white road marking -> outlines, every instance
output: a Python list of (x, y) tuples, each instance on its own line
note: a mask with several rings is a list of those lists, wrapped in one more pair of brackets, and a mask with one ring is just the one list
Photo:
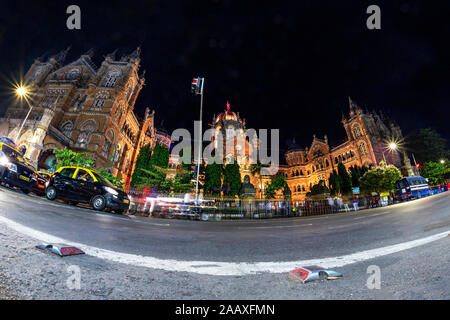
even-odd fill
[(114, 262), (127, 264), (135, 266), (166, 270), (167, 271), (188, 272), (207, 275), (228, 276), (239, 276), (256, 274), (261, 273), (281, 273), (288, 272), (298, 267), (312, 265), (319, 265), (325, 268), (331, 268), (342, 267), (346, 265), (368, 260), (406, 250), (448, 237), (450, 230), (445, 232), (419, 239), (398, 244), (364, 251), (337, 257), (322, 258), (299, 261), (281, 262), (261, 262), (251, 263), (243, 262), (239, 263), (229, 262), (201, 261), (186, 261), (171, 259), (162, 259), (146, 256), (117, 252), (90, 246), (80, 243), (76, 243), (60, 238), (26, 227), (0, 215), (0, 220), (10, 228), (18, 232), (46, 243), (66, 243), (80, 248), (87, 254), (102, 259), (108, 260)]
[(312, 226), (312, 224), (295, 224), (297, 225), (279, 226), (266, 226), (260, 227), (262, 226), (252, 227), (238, 227), (238, 229), (268, 229), (285, 228), (291, 228), (307, 226)]

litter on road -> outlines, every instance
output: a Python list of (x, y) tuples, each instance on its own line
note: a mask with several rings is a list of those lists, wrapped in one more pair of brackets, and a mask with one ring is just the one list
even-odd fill
[(43, 250), (47, 250), (62, 257), (76, 255), (84, 254), (84, 252), (80, 249), (76, 247), (64, 244), (41, 244), (37, 246), (37, 248)]
[(343, 276), (341, 274), (332, 270), (327, 270), (322, 267), (318, 266), (309, 266), (307, 267), (303, 267), (295, 269), (289, 272), (289, 277), (295, 280), (299, 280), (303, 283), (305, 283), (317, 280), (335, 280)]

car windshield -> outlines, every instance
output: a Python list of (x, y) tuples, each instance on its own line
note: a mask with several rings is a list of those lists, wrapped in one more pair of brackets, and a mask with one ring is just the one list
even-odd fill
[(110, 181), (103, 177), (99, 174), (93, 171), (92, 172), (95, 177), (99, 182), (108, 186), (111, 187), (115, 188), (115, 187)]
[(2, 148), (3, 153), (7, 156), (11, 158), (13, 158), (17, 159), (20, 155), (21, 154), (12, 148), (6, 145), (3, 145)]

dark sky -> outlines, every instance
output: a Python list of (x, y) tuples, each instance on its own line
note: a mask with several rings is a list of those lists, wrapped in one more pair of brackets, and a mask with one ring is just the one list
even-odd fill
[[(221, 113), (228, 99), (234, 111), (239, 111), (251, 128), (281, 128), (281, 144), (294, 136), (301, 146), (309, 146), (313, 135), (327, 134), (332, 144), (340, 143), (346, 135), (340, 123), (342, 111), (348, 112), (348, 96), (369, 109), (381, 109), (399, 123), (406, 136), (421, 127), (432, 126), (449, 140), (450, 74), (450, 1), (261, 1), (194, 0), (100, 1), (0, 1), (0, 99), (6, 99), (7, 79), (19, 76), (21, 68), (27, 70), (35, 58), (45, 53), (51, 55), (68, 46), (73, 46), (66, 62), (72, 61), (92, 47), (95, 52), (94, 60), (99, 66), (104, 55), (118, 48), (120, 54), (128, 53), (142, 44), (142, 67), (147, 70), (147, 84), (137, 101), (136, 110), (141, 116), (146, 106), (156, 110), (157, 123), (164, 119), (164, 126), (170, 131), (178, 127), (192, 128), (194, 119), (198, 119), (199, 99), (190, 94), (191, 77), (198, 75), (206, 77), (205, 91), (204, 118), (210, 122), (213, 114)], [(82, 12), (82, 27), (80, 31), (66, 29), (66, 6), (78, 3)], [(366, 28), (366, 9), (371, 3), (381, 6), (382, 29), (373, 31)]]

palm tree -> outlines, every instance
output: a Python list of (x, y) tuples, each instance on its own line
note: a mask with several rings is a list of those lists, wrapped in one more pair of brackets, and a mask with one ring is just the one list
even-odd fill
[(258, 160), (256, 164), (252, 164), (250, 168), (251, 175), (253, 176), (257, 176), (259, 177), (260, 185), (260, 198), (263, 199), (262, 188), (262, 177), (261, 170), (266, 167), (269, 167), (269, 165), (265, 164), (261, 164), (259, 160)]

